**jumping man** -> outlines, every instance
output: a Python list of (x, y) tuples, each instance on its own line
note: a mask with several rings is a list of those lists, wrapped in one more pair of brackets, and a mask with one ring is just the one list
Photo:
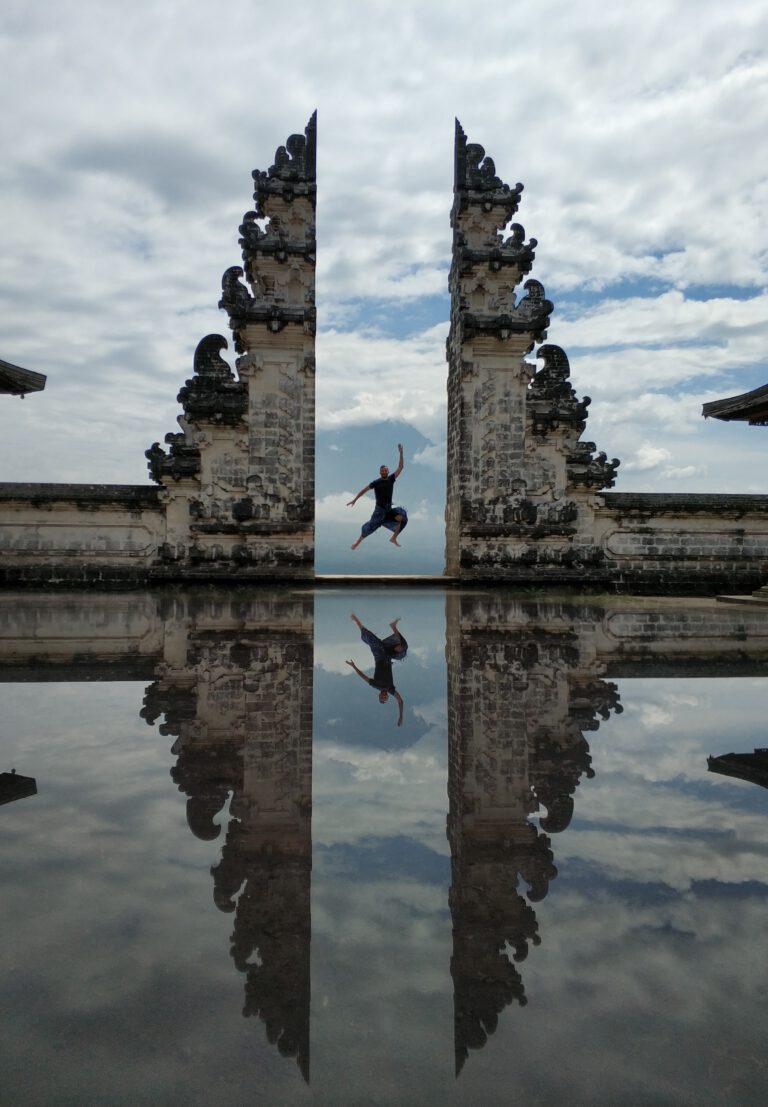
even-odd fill
[(408, 519), (406, 510), (402, 506), (392, 507), (394, 483), (404, 468), (403, 445), (398, 443), (399, 459), (397, 469), (391, 475), (386, 464), (380, 467), (380, 476), (364, 487), (347, 506), (353, 506), (369, 489), (375, 492), (376, 505), (369, 521), (362, 525), (360, 537), (351, 545), (352, 550), (356, 549), (362, 541), (380, 527), (383, 526), (393, 532), (390, 542), (399, 547), (398, 536), (407, 525)]

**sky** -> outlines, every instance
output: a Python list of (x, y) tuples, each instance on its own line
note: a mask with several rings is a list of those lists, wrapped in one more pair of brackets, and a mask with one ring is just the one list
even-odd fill
[[(271, 166), (276, 148), (318, 109), (317, 425), (341, 460), (318, 450), (318, 542), (336, 542), (341, 524), (354, 536), (367, 506), (345, 504), (371, 477), (369, 457), (357, 449), (360, 428), (392, 429), (391, 467), (402, 423), (420, 444), (406, 461), (417, 487), (445, 484), (446, 362), (454, 116), (495, 161), (501, 179), (526, 185), (517, 219), (538, 242), (533, 272), (555, 305), (547, 338), (568, 353), (575, 389), (593, 399), (585, 437), (621, 462), (616, 491), (766, 491), (762, 429), (702, 420), (701, 404), (765, 384), (768, 337), (768, 10), (760, 0), (648, 0), (642, 7), (599, 2), (483, 5), (451, 0), (394, 3), (296, 0), (284, 6), (234, 0), (220, 7), (197, 0), (4, 1), (0, 17), (1, 140), (0, 358), (48, 376), (46, 391), (0, 406), (1, 480), (146, 483), (145, 449), (176, 427), (178, 389), (191, 373), (194, 348), (206, 333), (230, 333), (218, 303), (223, 270), (239, 262), (238, 225), (252, 205), (251, 170)], [(443, 503), (431, 493), (414, 507), (425, 532), (442, 548)]]

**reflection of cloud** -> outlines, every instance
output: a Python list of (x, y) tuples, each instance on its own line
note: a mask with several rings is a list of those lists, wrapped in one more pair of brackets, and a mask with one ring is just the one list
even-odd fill
[(447, 712), (445, 700), (443, 698), (413, 707), (414, 714), (421, 718), (431, 727), (442, 727), (447, 734)]
[[(446, 786), (447, 777), (445, 731), (434, 727), (417, 742), (405, 750), (385, 751), (360, 747), (343, 746), (326, 740), (315, 743), (313, 771), (314, 805), (326, 811), (326, 818), (313, 820), (313, 839), (323, 845), (360, 842), (368, 836), (407, 835), (441, 854), (446, 853), (445, 830)], [(356, 789), (350, 789), (350, 781), (355, 781)], [(328, 818), (331, 809), (334, 817)]]
[(654, 701), (644, 700), (638, 697), (631, 701), (626, 709), (630, 716), (638, 716), (642, 727), (651, 730), (656, 727), (672, 725), (677, 719), (683, 708), (695, 708), (699, 706), (700, 700), (697, 695), (660, 691)]
[(674, 721), (674, 714), (658, 705), (647, 704), (641, 710), (641, 716), (643, 725), (650, 728), (656, 726), (669, 725)]

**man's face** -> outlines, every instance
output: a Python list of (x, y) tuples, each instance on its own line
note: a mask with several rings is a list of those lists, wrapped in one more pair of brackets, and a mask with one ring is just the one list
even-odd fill
[(385, 464), (380, 467), (380, 478), (386, 478), (389, 474), (389, 469)]

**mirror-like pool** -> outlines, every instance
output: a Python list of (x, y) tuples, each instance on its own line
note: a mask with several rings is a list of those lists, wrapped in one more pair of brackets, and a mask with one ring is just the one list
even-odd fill
[(0, 831), (0, 998), (5, 1016), (0, 1055), (0, 1098), (11, 1104), (474, 1104), (762, 1104), (768, 1099), (764, 935), (768, 926), (768, 780), (767, 747), (768, 619), (761, 611), (703, 600), (528, 598), (498, 592), (344, 588), (337, 591), (162, 592), (101, 595), (0, 593), (0, 774)]

